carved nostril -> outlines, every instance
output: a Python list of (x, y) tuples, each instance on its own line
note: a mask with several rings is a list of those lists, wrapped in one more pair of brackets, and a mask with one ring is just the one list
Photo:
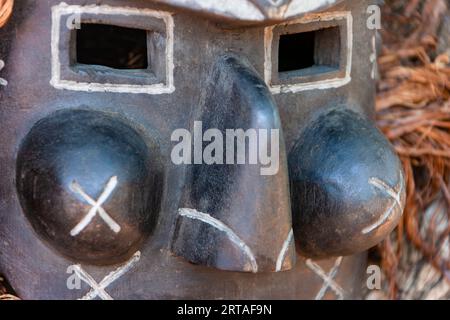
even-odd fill
[(137, 251), (142, 243), (152, 232), (160, 207), (162, 172), (157, 148), (146, 144), (140, 134), (122, 121), (102, 112), (82, 110), (59, 111), (38, 122), (28, 134), (20, 148), (17, 161), (17, 189), (24, 212), (37, 233), (59, 252), (75, 261), (99, 265), (115, 264), (126, 260)]
[(335, 109), (320, 116), (304, 130), (289, 156), (293, 218), (296, 247), (300, 254), (315, 258), (348, 255), (369, 249), (383, 240), (396, 226), (403, 212), (405, 199), (405, 190), (403, 173), (399, 159), (388, 142), (374, 124), (355, 112), (345, 109)]
[[(286, 156), (282, 134), (279, 134), (279, 159), (279, 168), (274, 175), (262, 175), (262, 163), (197, 165), (189, 168), (188, 176), (176, 223), (172, 246), (172, 251), (190, 262), (227, 271), (252, 272), (272, 272), (288, 270), (292, 268), (295, 262), (295, 252), (292, 233)], [(229, 55), (220, 59), (211, 75), (211, 86), (207, 88), (204, 109), (200, 116), (205, 129), (217, 129), (226, 135), (227, 130), (235, 129), (250, 130), (280, 130), (280, 122), (277, 108), (267, 87), (253, 68), (241, 58)], [(245, 156), (250, 155), (248, 149)]]

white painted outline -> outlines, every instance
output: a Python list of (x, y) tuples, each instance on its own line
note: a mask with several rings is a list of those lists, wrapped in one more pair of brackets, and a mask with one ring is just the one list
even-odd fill
[(307, 267), (323, 280), (323, 284), (321, 288), (317, 294), (314, 300), (322, 300), (326, 293), (329, 288), (335, 293), (339, 300), (344, 300), (344, 291), (342, 287), (334, 280), (338, 272), (343, 259), (343, 257), (338, 257), (335, 262), (334, 265), (328, 274), (316, 263), (310, 259), (306, 260)]
[[(148, 9), (144, 9), (125, 7), (114, 7), (106, 5), (89, 5), (85, 6), (75, 5), (68, 5), (63, 2), (58, 5), (52, 7), (51, 56), (52, 54), (52, 73), (50, 83), (54, 88), (78, 91), (95, 92), (104, 92), (146, 94), (169, 94), (175, 92), (174, 79), (174, 21), (171, 13)], [(80, 82), (61, 79), (61, 67), (59, 47), (60, 36), (61, 20), (64, 15), (79, 14), (84, 14), (106, 15), (145, 16), (164, 20), (166, 27), (166, 83), (147, 85), (118, 84), (106, 83), (98, 83)]]
[(92, 288), (88, 293), (79, 300), (94, 300), (97, 296), (104, 300), (114, 300), (105, 290), (107, 287), (117, 280), (126, 273), (139, 261), (141, 257), (141, 253), (139, 251), (134, 254), (130, 260), (123, 265), (118, 268), (110, 273), (98, 284), (93, 277), (88, 274), (80, 265), (74, 265), (72, 266), (75, 273), (79, 278), (81, 280), (87, 284)]
[(273, 30), (280, 25), (266, 27), (264, 31), (265, 34), (264, 39), (265, 57), (264, 66), (264, 76), (266, 83), (273, 94), (290, 93), (294, 93), (316, 89), (321, 90), (341, 87), (351, 83), (351, 77), (353, 50), (353, 17), (351, 11), (344, 11), (342, 12), (332, 12), (316, 14), (308, 14), (299, 19), (284, 23), (282, 25), (305, 24), (323, 21), (333, 21), (346, 20), (347, 26), (347, 57), (345, 75), (343, 78), (336, 78), (304, 83), (290, 84), (272, 85), (272, 56), (273, 34)]
[(371, 42), (372, 48), (372, 52), (370, 55), (369, 60), (372, 65), (371, 75), (371, 79), (374, 80), (375, 80), (376, 76), (377, 64), (377, 53), (376, 42), (376, 38), (375, 33), (372, 37)]
[[(8, 84), (8, 81), (0, 77), (0, 86), (5, 86), (5, 88)], [(0, 71), (5, 67), (5, 63), (4, 61), (0, 59)]]
[(280, 272), (282, 268), (283, 263), (286, 257), (287, 252), (289, 248), (289, 246), (293, 239), (293, 230), (291, 229), (287, 237), (284, 242), (281, 250), (277, 259), (276, 266), (276, 272)]
[(390, 196), (394, 201), (388, 209), (376, 222), (362, 230), (362, 234), (367, 234), (373, 231), (381, 226), (395, 213), (394, 210), (397, 206), (400, 210), (400, 214), (403, 215), (403, 206), (401, 202), (401, 195), (403, 191), (404, 187), (404, 181), (403, 174), (400, 173), (400, 180), (395, 189), (391, 187), (385, 182), (378, 178), (374, 177), (369, 179), (369, 184), (375, 187)]
[(251, 264), (251, 270), (254, 274), (258, 272), (258, 266), (254, 255), (252, 251), (248, 245), (229, 227), (219, 220), (213, 217), (208, 214), (200, 212), (194, 209), (186, 208), (180, 208), (178, 212), (180, 216), (186, 217), (194, 220), (198, 220), (210, 225), (215, 228), (225, 233), (230, 241), (234, 243), (238, 248), (242, 250), (249, 259)]
[(116, 187), (118, 183), (117, 176), (113, 176), (107, 183), (105, 188), (102, 193), (96, 201), (86, 194), (80, 185), (74, 180), (70, 185), (70, 189), (75, 193), (80, 195), (86, 202), (92, 206), (84, 218), (71, 230), (70, 235), (74, 237), (76, 236), (87, 227), (92, 220), (98, 213), (100, 216), (113, 232), (118, 233), (120, 232), (121, 228), (109, 215), (102, 207), (102, 206), (106, 201), (112, 193)]

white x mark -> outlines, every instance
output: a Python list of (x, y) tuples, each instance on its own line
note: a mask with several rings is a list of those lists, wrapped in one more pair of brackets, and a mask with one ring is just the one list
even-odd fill
[(92, 205), (92, 207), (86, 215), (70, 232), (71, 236), (75, 236), (79, 234), (82, 230), (86, 228), (98, 212), (100, 216), (110, 228), (113, 232), (117, 233), (120, 232), (121, 228), (109, 215), (102, 207), (102, 206), (111, 194), (116, 187), (118, 182), (117, 176), (113, 176), (108, 182), (104, 190), (96, 202), (88, 195), (84, 191), (80, 185), (75, 181), (71, 182), (70, 188), (72, 191), (80, 195), (88, 204)]
[(393, 210), (397, 208), (400, 209), (400, 215), (403, 211), (403, 206), (401, 202), (401, 195), (403, 191), (404, 183), (403, 175), (400, 174), (399, 182), (395, 189), (391, 187), (385, 182), (378, 178), (374, 177), (369, 179), (369, 183), (378, 189), (390, 196), (394, 201), (385, 213), (373, 224), (363, 229), (361, 233), (365, 234), (369, 233), (376, 229), (385, 223), (396, 211)]
[(317, 264), (310, 259), (309, 258), (306, 262), (307, 267), (311, 270), (323, 280), (323, 285), (318, 293), (315, 298), (315, 300), (322, 300), (326, 293), (329, 288), (335, 293), (339, 300), (344, 300), (344, 290), (336, 283), (334, 279), (338, 272), (343, 258), (339, 256), (336, 260), (334, 265), (327, 275), (324, 270)]
[[(6, 86), (8, 85), (8, 81), (2, 78), (0, 78), (0, 86)], [(0, 59), (0, 71), (4, 68), (5, 64), (3, 60)]]
[(97, 296), (104, 300), (114, 300), (105, 290), (106, 288), (119, 278), (130, 270), (140, 259), (141, 254), (138, 250), (129, 261), (122, 266), (113, 271), (105, 277), (99, 284), (79, 265), (74, 265), (73, 269), (75, 273), (81, 280), (89, 285), (92, 289), (83, 297), (79, 300), (94, 300)]

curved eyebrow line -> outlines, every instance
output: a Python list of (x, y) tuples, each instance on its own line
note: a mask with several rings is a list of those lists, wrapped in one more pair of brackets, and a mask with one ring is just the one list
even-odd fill
[(286, 239), (283, 244), (282, 248), (279, 254), (276, 264), (276, 272), (277, 272), (281, 271), (282, 267), (282, 265), (286, 257), (287, 252), (289, 248), (289, 244), (290, 244), (293, 238), (293, 229), (290, 229), (290, 231)]
[(206, 213), (200, 212), (194, 209), (186, 208), (179, 208), (179, 215), (185, 217), (195, 220), (201, 221), (225, 233), (231, 242), (232, 242), (242, 250), (249, 259), (251, 264), (253, 274), (258, 272), (258, 266), (255, 257), (249, 246), (229, 227), (219, 220)]

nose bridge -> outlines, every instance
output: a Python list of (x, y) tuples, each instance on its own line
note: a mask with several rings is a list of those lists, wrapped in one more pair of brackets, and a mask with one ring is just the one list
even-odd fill
[[(277, 108), (267, 87), (255, 70), (239, 56), (227, 55), (219, 59), (211, 75), (210, 86), (205, 89), (206, 95), (199, 117), (204, 130), (217, 129), (223, 134), (224, 148), (224, 163), (194, 165), (190, 167), (178, 213), (172, 246), (173, 252), (191, 262), (228, 271), (255, 272), (270, 272), (288, 270), (294, 265), (295, 253), (292, 231), (287, 163), (283, 137)], [(245, 134), (246, 148), (245, 155), (246, 163), (241, 162), (238, 146), (234, 144), (232, 158), (228, 157), (230, 151), (228, 143), (236, 137), (230, 137), (230, 130), (242, 130)], [(273, 154), (271, 159), (277, 162), (277, 169), (269, 174), (263, 174), (268, 165), (259, 155), (257, 163), (250, 163), (253, 152), (264, 150), (261, 146), (266, 143), (267, 150), (277, 154)], [(259, 147), (255, 148), (251, 143), (258, 143)], [(257, 140), (251, 133), (257, 133)]]

